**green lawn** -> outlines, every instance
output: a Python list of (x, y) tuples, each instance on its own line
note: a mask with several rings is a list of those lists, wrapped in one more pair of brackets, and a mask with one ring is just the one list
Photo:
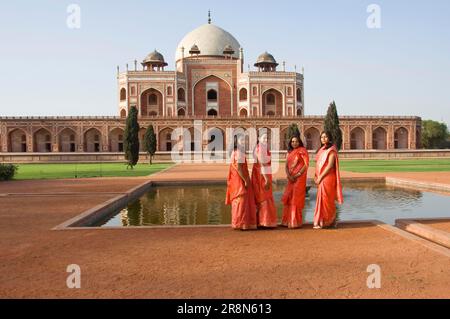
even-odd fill
[[(407, 159), (409, 160), (400, 159), (398, 160), (340, 160), (340, 170), (363, 173), (378, 172), (433, 172), (450, 171), (450, 159)], [(310, 163), (311, 168), (315, 166), (315, 163), (312, 159)], [(283, 159), (280, 163), (285, 163)]]
[(450, 159), (410, 159), (406, 160), (340, 160), (340, 169), (353, 172), (359, 172), (363, 173), (370, 172), (433, 172), (450, 171)]
[(18, 164), (18, 170), (14, 179), (18, 180), (29, 179), (48, 179), (71, 178), (102, 177), (123, 177), (144, 176), (152, 174), (167, 168), (174, 164), (169, 163), (159, 164), (139, 164), (134, 167), (134, 169), (126, 169), (126, 164), (122, 163), (108, 163), (76, 164), (56, 163), (58, 164)]

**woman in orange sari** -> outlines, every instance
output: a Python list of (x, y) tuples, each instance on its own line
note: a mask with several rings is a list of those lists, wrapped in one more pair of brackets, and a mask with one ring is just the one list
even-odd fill
[(291, 228), (298, 228), (302, 226), (303, 219), (302, 212), (305, 204), (306, 190), (307, 172), (309, 164), (309, 158), (308, 153), (299, 136), (295, 135), (289, 140), (287, 159), (285, 168), (288, 181), (282, 200), (284, 206), (283, 210), (282, 225)]
[(314, 218), (314, 229), (319, 229), (325, 227), (336, 225), (336, 208), (335, 201), (342, 205), (343, 201), (342, 188), (339, 171), (338, 150), (331, 140), (331, 135), (327, 132), (321, 132), (321, 146), (318, 151), (316, 157), (316, 167), (314, 180), (317, 186), (317, 197)]
[(234, 137), (234, 147), (231, 156), (231, 162), (227, 182), (227, 188), (225, 204), (232, 206), (232, 228), (244, 230), (257, 229), (256, 206), (254, 200), (254, 196), (250, 179), (247, 162), (245, 154), (245, 135), (239, 135)]
[(268, 142), (267, 134), (264, 133), (259, 137), (257, 146), (255, 147), (254, 154), (255, 162), (253, 166), (251, 179), (254, 192), (257, 211), (258, 226), (268, 228), (275, 228), (277, 225), (277, 212), (274, 201), (272, 190), (271, 152), (268, 149), (267, 140)]

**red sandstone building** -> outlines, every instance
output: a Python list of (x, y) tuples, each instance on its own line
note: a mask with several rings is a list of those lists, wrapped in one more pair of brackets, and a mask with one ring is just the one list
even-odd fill
[[(317, 149), (319, 142), (319, 133), (323, 127), (323, 116), (305, 116), (304, 74), (284, 71), (284, 64), (280, 67), (273, 56), (266, 52), (260, 55), (254, 64), (258, 71), (244, 71), (244, 53), (240, 44), (232, 35), (209, 22), (185, 35), (176, 49), (176, 71), (165, 70), (167, 65), (163, 56), (155, 50), (144, 59), (139, 69), (136, 61), (132, 70), (118, 71), (118, 117), (79, 117), (65, 116), (33, 117), (0, 117), (0, 153), (19, 156), (23, 153), (49, 153), (59, 156), (55, 160), (70, 160), (70, 155), (80, 155), (76, 159), (89, 159), (88, 154), (103, 153), (102, 160), (113, 159), (113, 154), (122, 152), (125, 118), (133, 105), (138, 109), (141, 140), (147, 127), (152, 124), (157, 134), (159, 152), (168, 152), (176, 141), (172, 140), (172, 131), (178, 127), (188, 128), (192, 133), (195, 120), (202, 120), (202, 131), (207, 132), (212, 128), (219, 129), (225, 137), (227, 127), (279, 128), (281, 149), (286, 149), (286, 132), (290, 124), (297, 123), (309, 149)], [(421, 118), (413, 116), (340, 116), (340, 122), (343, 133), (343, 150), (386, 150), (419, 148), (421, 129)]]

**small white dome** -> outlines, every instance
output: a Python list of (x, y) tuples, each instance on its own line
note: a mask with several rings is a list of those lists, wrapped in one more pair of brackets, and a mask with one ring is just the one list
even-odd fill
[(175, 62), (182, 58), (181, 48), (184, 47), (185, 57), (190, 57), (188, 52), (193, 45), (197, 45), (200, 52), (199, 56), (223, 56), (223, 51), (226, 46), (231, 46), (235, 53), (231, 56), (238, 58), (240, 46), (239, 42), (228, 32), (212, 24), (205, 24), (187, 34), (178, 44), (175, 56)]

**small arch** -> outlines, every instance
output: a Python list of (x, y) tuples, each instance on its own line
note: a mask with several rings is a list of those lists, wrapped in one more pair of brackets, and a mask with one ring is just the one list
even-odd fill
[(297, 102), (302, 103), (302, 92), (300, 88), (297, 88), (296, 92), (297, 98), (296, 96)]
[(158, 96), (154, 93), (152, 93), (148, 95), (148, 105), (149, 105), (153, 106), (158, 104)]
[(213, 109), (209, 109), (211, 110), (208, 110), (207, 115), (210, 116), (216, 116), (218, 115), (217, 110)]
[(168, 86), (167, 89), (167, 95), (170, 96), (172, 95), (172, 86)]
[(178, 101), (183, 102), (185, 102), (185, 90), (183, 88), (179, 88), (177, 92), (178, 92)]
[(401, 128), (396, 129), (394, 133), (394, 148), (397, 149), (408, 149), (409, 140), (408, 133), (409, 133), (407, 129), (403, 127), (399, 127)]
[(164, 89), (162, 92), (156, 89), (152, 88), (146, 90), (141, 94), (140, 99), (141, 103), (140, 104), (140, 111), (141, 116), (148, 116), (151, 111), (155, 111), (157, 115), (162, 114), (163, 114), (163, 97)]
[(239, 115), (243, 117), (247, 117), (248, 115), (247, 109), (243, 108), (242, 108), (239, 113)]
[(247, 99), (247, 90), (246, 88), (242, 88), (239, 92), (239, 100), (242, 101), (246, 101)]
[(380, 127), (379, 127), (375, 129), (372, 134), (372, 148), (375, 149), (384, 150), (382, 149), (387, 149), (387, 132), (384, 128)]
[(297, 108), (296, 115), (298, 116), (302, 116), (302, 112), (301, 108)]
[(27, 141), (28, 143), (27, 135), (25, 131), (21, 129), (13, 129), (8, 135), (8, 151), (17, 153), (22, 152), (27, 152)]
[(91, 129), (86, 130), (84, 134), (84, 142), (83, 147), (85, 152), (101, 152), (102, 148), (102, 142), (101, 133), (98, 129), (94, 128), (89, 128)]
[(257, 95), (257, 88), (255, 85), (252, 89), (252, 93), (254, 97), (255, 96)]
[(126, 99), (126, 90), (125, 88), (121, 88), (120, 93), (120, 101), (125, 101)]
[(159, 150), (162, 151), (172, 151), (172, 148), (175, 141), (172, 140), (172, 135), (173, 129), (169, 128), (165, 128), (160, 131), (159, 132), (158, 136), (159, 140)]
[(287, 88), (287, 94), (288, 96), (292, 96), (292, 89), (289, 85)]
[(185, 109), (183, 108), (178, 109), (178, 113), (177, 111), (178, 116), (185, 116), (186, 112), (185, 114)]
[(58, 135), (59, 151), (62, 152), (76, 152), (76, 133), (73, 129), (69, 128), (64, 128)]
[(148, 115), (151, 117), (154, 117), (158, 115), (157, 112), (153, 111), (151, 111), (151, 113), (150, 111)]
[(356, 150), (360, 150), (365, 149), (365, 132), (362, 128), (358, 127), (354, 128), (350, 131), (350, 149)]
[(125, 118), (127, 115), (126, 109), (121, 109), (120, 113), (120, 117)]
[(207, 92), (207, 98), (208, 102), (216, 102), (217, 100), (217, 91), (214, 89), (209, 89)]
[(39, 128), (33, 135), (33, 151), (36, 152), (51, 152), (52, 150), (52, 143), (51, 132), (48, 130), (44, 128)]
[(109, 150), (112, 152), (123, 152), (124, 150), (124, 130), (121, 128), (115, 128), (109, 132)]
[(263, 92), (262, 97), (262, 114), (265, 115), (274, 115), (281, 116), (283, 113), (283, 96), (282, 92), (277, 89), (271, 88)]
[(306, 148), (309, 150), (315, 150), (319, 148), (321, 144), (320, 139), (320, 132), (317, 128), (313, 127), (311, 127), (305, 131), (306, 144)]

